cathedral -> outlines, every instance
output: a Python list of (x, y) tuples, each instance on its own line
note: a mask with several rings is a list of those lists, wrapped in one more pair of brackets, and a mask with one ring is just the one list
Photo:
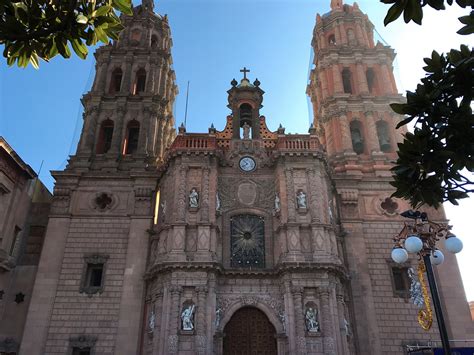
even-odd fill
[[(403, 131), (394, 129), (400, 117), (390, 110), (389, 103), (404, 101), (396, 86), (393, 73), (394, 49), (373, 40), (373, 25), (356, 3), (349, 5), (340, 0), (331, 0), (329, 13), (317, 15), (311, 45), (315, 54), (306, 93), (313, 104), (313, 123), (306, 134), (287, 134), (281, 125), (275, 132), (267, 129), (267, 118), (261, 115), (265, 84), (251, 77), (245, 66), (237, 81), (229, 72), (228, 107), (231, 113), (220, 122), (221, 131), (212, 126), (204, 133), (187, 132), (182, 124), (176, 132), (172, 108), (178, 91), (172, 66), (172, 32), (166, 16), (155, 13), (153, 1), (144, 1), (123, 19), (125, 28), (117, 41), (96, 50), (96, 73), (92, 88), (83, 97), (83, 128), (77, 149), (64, 171), (54, 171), (55, 184), (45, 236), (31, 292), (18, 307), (27, 307), (15, 320), (22, 327), (0, 327), (0, 354), (139, 355), (193, 354), (242, 355), (326, 354), (354, 355), (406, 354), (409, 346), (428, 345), (440, 340), (436, 324), (427, 332), (417, 322), (417, 307), (410, 302), (408, 269), (417, 265), (416, 257), (399, 266), (390, 260), (393, 241), (405, 222), (399, 214), (410, 207), (404, 201), (392, 198), (391, 169)], [(474, 329), (455, 257), (447, 253), (444, 265), (436, 270), (450, 340), (474, 339)], [(428, 210), (431, 220), (446, 221), (443, 210)], [(0, 273), (0, 278), (12, 277), (11, 270)], [(5, 350), (8, 336), (10, 351)]]

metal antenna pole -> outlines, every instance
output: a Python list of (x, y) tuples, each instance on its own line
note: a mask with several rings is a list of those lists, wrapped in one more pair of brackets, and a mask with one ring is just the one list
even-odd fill
[(187, 86), (186, 99), (185, 110), (185, 114), (184, 125), (186, 128), (187, 116), (188, 104), (189, 88), (190, 82), (188, 79)]

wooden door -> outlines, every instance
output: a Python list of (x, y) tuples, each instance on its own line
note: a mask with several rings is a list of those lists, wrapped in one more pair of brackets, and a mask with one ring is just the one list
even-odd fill
[(276, 330), (263, 312), (256, 308), (250, 307), (244, 307), (234, 313), (230, 320), (226, 325), (224, 329), (223, 355), (277, 355)]

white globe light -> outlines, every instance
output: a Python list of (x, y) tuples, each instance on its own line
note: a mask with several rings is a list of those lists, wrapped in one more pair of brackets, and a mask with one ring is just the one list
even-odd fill
[(431, 263), (435, 265), (439, 265), (443, 263), (444, 259), (444, 254), (438, 249), (434, 251), (430, 257)]
[(451, 235), (451, 236), (447, 238), (445, 242), (445, 246), (448, 251), (452, 253), (456, 253), (460, 252), (463, 248), (463, 244), (461, 240), (455, 236), (453, 235)]
[(403, 263), (407, 261), (408, 259), (408, 254), (406, 250), (398, 247), (399, 248), (394, 248), (391, 253), (391, 256), (393, 260), (397, 263)]
[(404, 245), (406, 250), (411, 253), (417, 253), (421, 250), (423, 246), (423, 242), (422, 241), (418, 236), (414, 235), (410, 235), (405, 241), (405, 243)]

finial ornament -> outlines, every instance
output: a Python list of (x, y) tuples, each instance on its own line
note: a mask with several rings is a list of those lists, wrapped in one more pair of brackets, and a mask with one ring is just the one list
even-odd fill
[(331, 0), (331, 9), (333, 10), (342, 8), (343, 4), (343, 0)]

